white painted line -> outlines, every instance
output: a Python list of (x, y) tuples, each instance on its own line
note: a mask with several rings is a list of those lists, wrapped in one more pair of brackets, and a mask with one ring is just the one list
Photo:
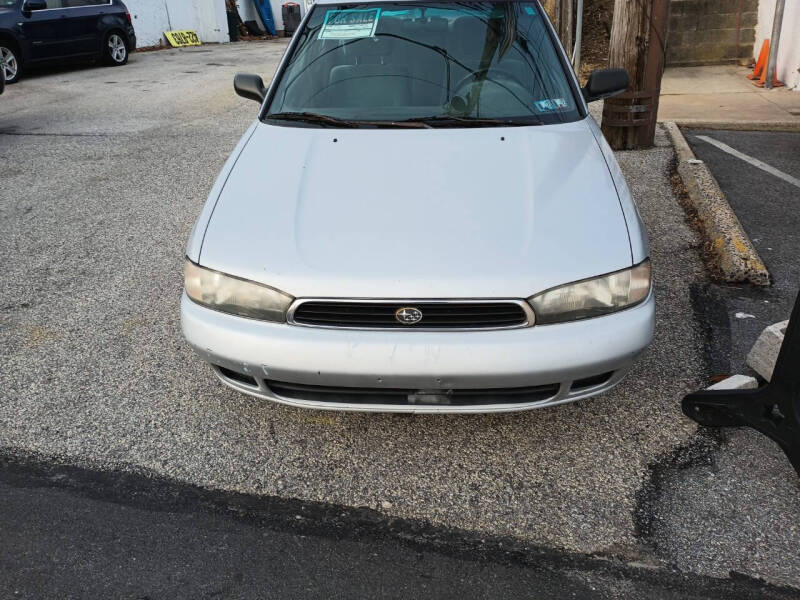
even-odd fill
[(719, 141), (707, 136), (699, 135), (695, 138), (711, 144), (723, 151), (734, 156), (787, 182), (799, 188), (800, 188), (800, 179), (794, 177), (779, 170), (764, 162), (743, 153)]

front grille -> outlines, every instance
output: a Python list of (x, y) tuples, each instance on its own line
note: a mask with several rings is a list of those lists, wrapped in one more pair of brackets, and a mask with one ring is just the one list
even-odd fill
[(273, 393), (284, 398), (304, 401), (357, 404), (400, 405), (408, 406), (419, 405), (467, 406), (476, 406), (498, 404), (520, 404), (545, 400), (557, 395), (560, 385), (556, 384), (515, 388), (485, 389), (421, 390), (394, 388), (362, 388), (323, 386), (289, 383), (269, 380), (265, 382)]
[[(520, 303), (507, 301), (491, 302), (479, 302), (383, 301), (370, 302), (321, 300), (309, 300), (301, 303), (296, 307), (290, 320), (298, 324), (331, 327), (407, 329), (483, 329), (517, 327), (528, 324), (528, 316)], [(421, 319), (415, 323), (403, 323), (396, 318), (396, 313), (403, 308), (415, 309), (421, 313)]]

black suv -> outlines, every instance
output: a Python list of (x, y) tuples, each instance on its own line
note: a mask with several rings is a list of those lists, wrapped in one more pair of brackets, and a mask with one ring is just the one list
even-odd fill
[(135, 49), (136, 39), (130, 15), (125, 5), (119, 0), (0, 0), (0, 68), (4, 71), (6, 83), (14, 83), (19, 79), (24, 68), (30, 65), (73, 58), (98, 58), (110, 65), (121, 65), (126, 63), (130, 52)]

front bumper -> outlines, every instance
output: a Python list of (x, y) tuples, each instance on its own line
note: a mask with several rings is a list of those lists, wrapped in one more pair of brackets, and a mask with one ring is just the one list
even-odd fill
[[(617, 384), (625, 375), (636, 357), (651, 343), (654, 327), (654, 301), (652, 294), (642, 305), (610, 315), (578, 322), (508, 330), (478, 331), (336, 330), (262, 322), (213, 311), (192, 302), (184, 292), (181, 305), (181, 319), (184, 336), (204, 360), (212, 364), (221, 381), (242, 392), (291, 405), (310, 408), (361, 411), (429, 413), (511, 412), (554, 405), (602, 393)], [(266, 381), (353, 388), (410, 388), (422, 390), (498, 389), (557, 384), (557, 392), (547, 398), (525, 403), (498, 403), (465, 406), (431, 405), (395, 405), (301, 400), (279, 396), (270, 389)], [(609, 372), (611, 377), (599, 385), (574, 389), (571, 382)], [(224, 375), (218, 367), (250, 376), (255, 384), (248, 385)]]

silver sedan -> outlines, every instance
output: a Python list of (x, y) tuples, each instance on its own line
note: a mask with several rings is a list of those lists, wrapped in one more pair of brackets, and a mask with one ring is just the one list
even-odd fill
[(226, 385), (242, 392), (294, 406), (365, 411), (440, 412), (514, 411), (553, 405), (599, 394), (616, 385), (653, 338), (654, 312), (647, 235), (619, 168), (595, 121), (588, 115), (586, 102), (625, 90), (628, 76), (618, 70), (596, 71), (581, 90), (551, 26), (537, 2), (376, 2), (351, 5), (325, 1), (315, 3), (294, 37), (269, 89), (254, 75), (237, 75), (236, 91), (261, 103), (259, 116), (233, 151), (195, 225), (186, 253), (185, 290), (181, 304), (183, 335)]

